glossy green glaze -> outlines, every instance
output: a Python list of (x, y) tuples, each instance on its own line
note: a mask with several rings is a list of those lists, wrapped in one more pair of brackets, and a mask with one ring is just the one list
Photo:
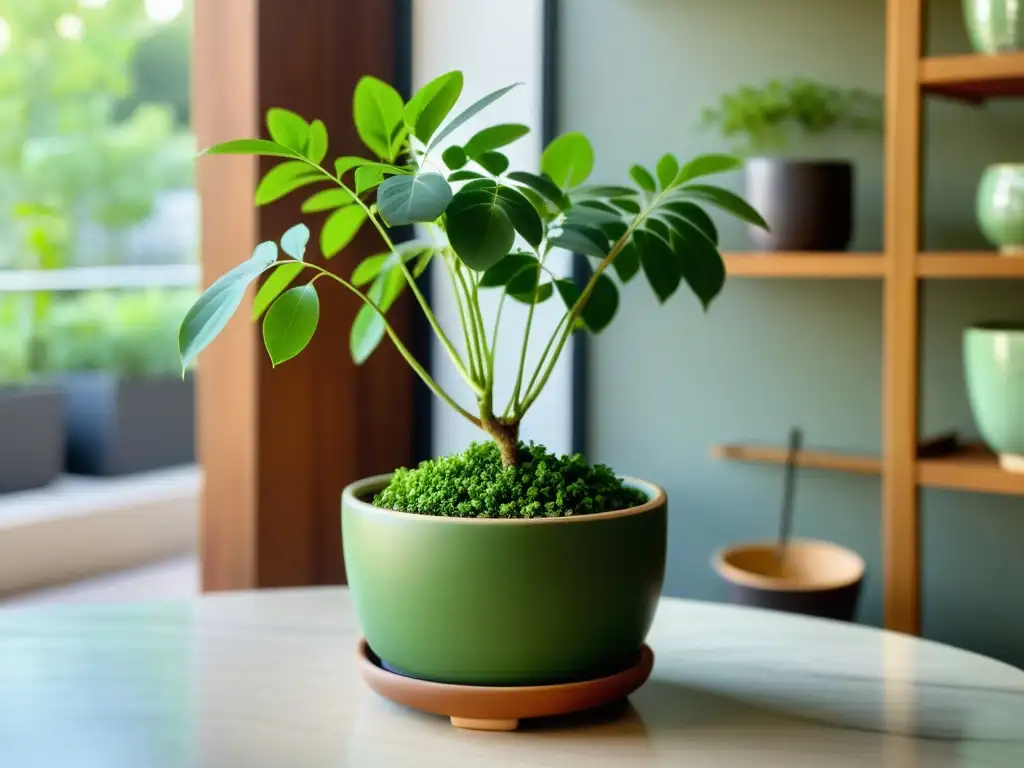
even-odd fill
[(970, 403), (981, 435), (988, 445), (1000, 455), (1006, 469), (1017, 469), (1024, 461), (1024, 325), (991, 325), (968, 328), (964, 335), (964, 349), (965, 367)]
[(979, 53), (992, 54), (1009, 51), (1019, 50), (1024, 44), (1024, 4), (1017, 0), (963, 0), (964, 21), (974, 50)]
[(977, 196), (977, 218), (985, 237), (1007, 255), (1024, 255), (1024, 164), (998, 164), (987, 167), (979, 185)]
[(642, 482), (630, 482), (649, 494), (653, 500), (633, 510), (567, 518), (523, 520), (467, 519), (425, 516), (375, 508), (367, 500), (387, 482), (386, 476), (359, 481), (345, 489), (342, 500), (343, 547), (348, 581), (355, 611), (370, 648), (391, 667), (422, 679), (465, 684), (532, 685), (593, 677), (633, 661), (651, 625), (664, 580), (668, 507), (662, 490)]

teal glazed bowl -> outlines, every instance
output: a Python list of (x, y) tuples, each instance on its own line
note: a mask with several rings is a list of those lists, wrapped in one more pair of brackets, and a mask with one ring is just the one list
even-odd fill
[(992, 54), (1020, 50), (1024, 44), (1024, 4), (1018, 0), (963, 0), (964, 22), (973, 48), (977, 53)]
[(978, 223), (984, 235), (1005, 256), (1024, 256), (1024, 164), (997, 164), (986, 167), (978, 188), (976, 202)]
[(342, 543), (350, 593), (359, 625), (370, 648), (388, 669), (419, 679), (445, 683), (507, 686), (540, 685), (592, 679), (623, 670), (636, 662), (657, 607), (666, 570), (667, 503), (664, 491), (650, 483), (628, 481), (650, 497), (644, 505), (625, 510), (563, 518), (487, 519), (427, 516), (373, 507), (369, 500), (389, 481), (387, 476), (358, 481), (344, 490), (342, 500)]
[(1001, 466), (1010, 472), (1024, 472), (1024, 323), (985, 323), (968, 328), (964, 334), (964, 359), (968, 394), (974, 417), (982, 437), (992, 450), (998, 454)]

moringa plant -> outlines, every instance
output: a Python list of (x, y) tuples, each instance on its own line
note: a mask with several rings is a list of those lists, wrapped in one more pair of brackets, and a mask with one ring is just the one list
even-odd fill
[[(737, 158), (707, 154), (682, 165), (669, 153), (659, 159), (654, 172), (634, 164), (629, 185), (585, 185), (595, 163), (591, 144), (581, 132), (561, 135), (544, 148), (539, 172), (509, 170), (509, 158), (499, 150), (527, 134), (524, 124), (499, 124), (482, 129), (461, 145), (449, 141), (456, 130), (516, 86), (497, 89), (445, 122), (462, 92), (463, 74), (454, 70), (423, 86), (406, 105), (394, 88), (373, 77), (362, 77), (354, 91), (353, 114), (357, 133), (374, 157), (342, 156), (327, 167), (328, 137), (324, 124), (275, 107), (266, 114), (270, 139), (240, 139), (216, 145), (204, 153), (267, 155), (282, 158), (258, 183), (254, 203), (264, 206), (300, 189), (313, 191), (301, 206), (304, 213), (328, 212), (319, 237), (320, 251), (328, 261), (339, 255), (366, 224), (376, 230), (386, 249), (359, 262), (347, 279), (304, 259), (310, 232), (302, 223), (284, 233), (279, 243), (259, 243), (250, 259), (216, 280), (188, 311), (179, 333), (179, 353), (186, 368), (223, 328), (242, 301), (250, 283), (267, 274), (254, 298), (253, 319), (263, 318), (263, 340), (274, 366), (299, 354), (313, 338), (319, 315), (318, 282), (334, 281), (364, 302), (351, 328), (350, 349), (356, 364), (367, 360), (386, 334), (415, 372), (437, 396), (495, 440), (505, 467), (518, 463), (520, 421), (543, 390), (570, 336), (580, 328), (597, 334), (611, 323), (619, 302), (619, 287), (642, 272), (661, 303), (669, 299), (684, 281), (706, 308), (720, 291), (726, 278), (714, 224), (702, 206), (707, 202), (757, 226), (766, 227), (760, 215), (734, 193), (695, 180), (740, 167)], [(478, 415), (460, 406), (416, 360), (387, 321), (387, 312), (408, 286), (453, 365), (477, 399)], [(507, 298), (529, 305), (512, 395), (503, 410), (495, 408), (495, 364), (502, 310)], [(433, 259), (441, 261), (450, 278), (462, 328), (460, 348), (444, 331), (416, 282)], [(566, 310), (531, 373), (526, 364), (535, 307), (557, 296)], [(556, 276), (548, 260), (564, 250), (585, 255), (594, 263), (584, 284)], [(502, 291), (492, 326), (484, 320), (479, 292)], [(422, 224), (429, 238), (397, 242), (394, 227)], [(307, 283), (290, 287), (304, 271), (312, 274)]]

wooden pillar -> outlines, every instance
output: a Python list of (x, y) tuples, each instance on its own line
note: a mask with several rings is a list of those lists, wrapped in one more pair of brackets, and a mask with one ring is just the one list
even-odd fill
[(922, 52), (923, 0), (887, 0), (885, 197), (884, 218), (886, 270), (884, 308), (884, 343), (883, 506), (884, 611), (886, 628), (913, 634), (920, 633), (920, 541), (919, 496), (916, 474), (918, 436), (919, 310), (919, 286), (916, 274), (917, 255), (920, 245), (921, 112), (921, 94), (919, 84), (919, 60)]
[[(247, 303), (199, 361), (199, 453), (205, 477), (201, 517), (201, 550), (204, 591), (343, 582), (340, 530), (340, 491), (350, 481), (409, 463), (413, 457), (413, 375), (387, 342), (360, 368), (351, 363), (347, 339), (358, 301), (340, 289), (321, 291), (321, 318), (314, 342), (302, 355), (272, 371)], [(330, 158), (345, 154), (366, 154), (351, 123), (352, 91), (359, 77), (368, 73), (393, 82), (396, 78), (396, 33), (400, 0), (195, 0), (194, 124), (200, 148), (231, 138), (267, 136), (263, 118), (268, 107), (281, 106), (326, 123), (331, 137)], [(315, 244), (321, 220), (299, 214), (299, 200), (290, 198), (258, 210), (251, 203), (259, 173), (271, 164), (246, 157), (201, 157), (198, 176), (201, 205), (201, 259), (204, 285), (248, 257), (257, 242), (277, 238), (293, 224), (305, 220), (313, 231), (309, 257), (319, 259)], [(368, 226), (352, 246), (326, 265), (347, 276), (362, 257), (383, 250)], [(399, 333), (407, 333), (412, 307), (401, 301), (389, 314)]]

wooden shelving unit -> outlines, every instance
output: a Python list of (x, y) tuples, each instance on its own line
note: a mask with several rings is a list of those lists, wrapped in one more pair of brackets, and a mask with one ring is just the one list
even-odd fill
[[(972, 446), (941, 457), (920, 457), (918, 444), (920, 281), (924, 279), (1024, 279), (1024, 258), (1003, 257), (991, 252), (922, 252), (919, 229), (922, 169), (921, 113), (923, 96), (930, 93), (978, 104), (991, 98), (1024, 97), (1024, 52), (1006, 54), (923, 57), (924, 0), (887, 0), (886, 35), (886, 97), (884, 254), (729, 254), (725, 257), (727, 273), (735, 277), (880, 279), (884, 289), (883, 452), (878, 456), (804, 450), (797, 461), (803, 467), (881, 476), (882, 482), (882, 511), (885, 627), (917, 635), (921, 629), (919, 489), (930, 488), (1024, 496), (1024, 475), (1005, 472), (988, 450)], [(782, 446), (728, 445), (715, 448), (712, 454), (725, 460), (784, 464), (788, 452)]]

